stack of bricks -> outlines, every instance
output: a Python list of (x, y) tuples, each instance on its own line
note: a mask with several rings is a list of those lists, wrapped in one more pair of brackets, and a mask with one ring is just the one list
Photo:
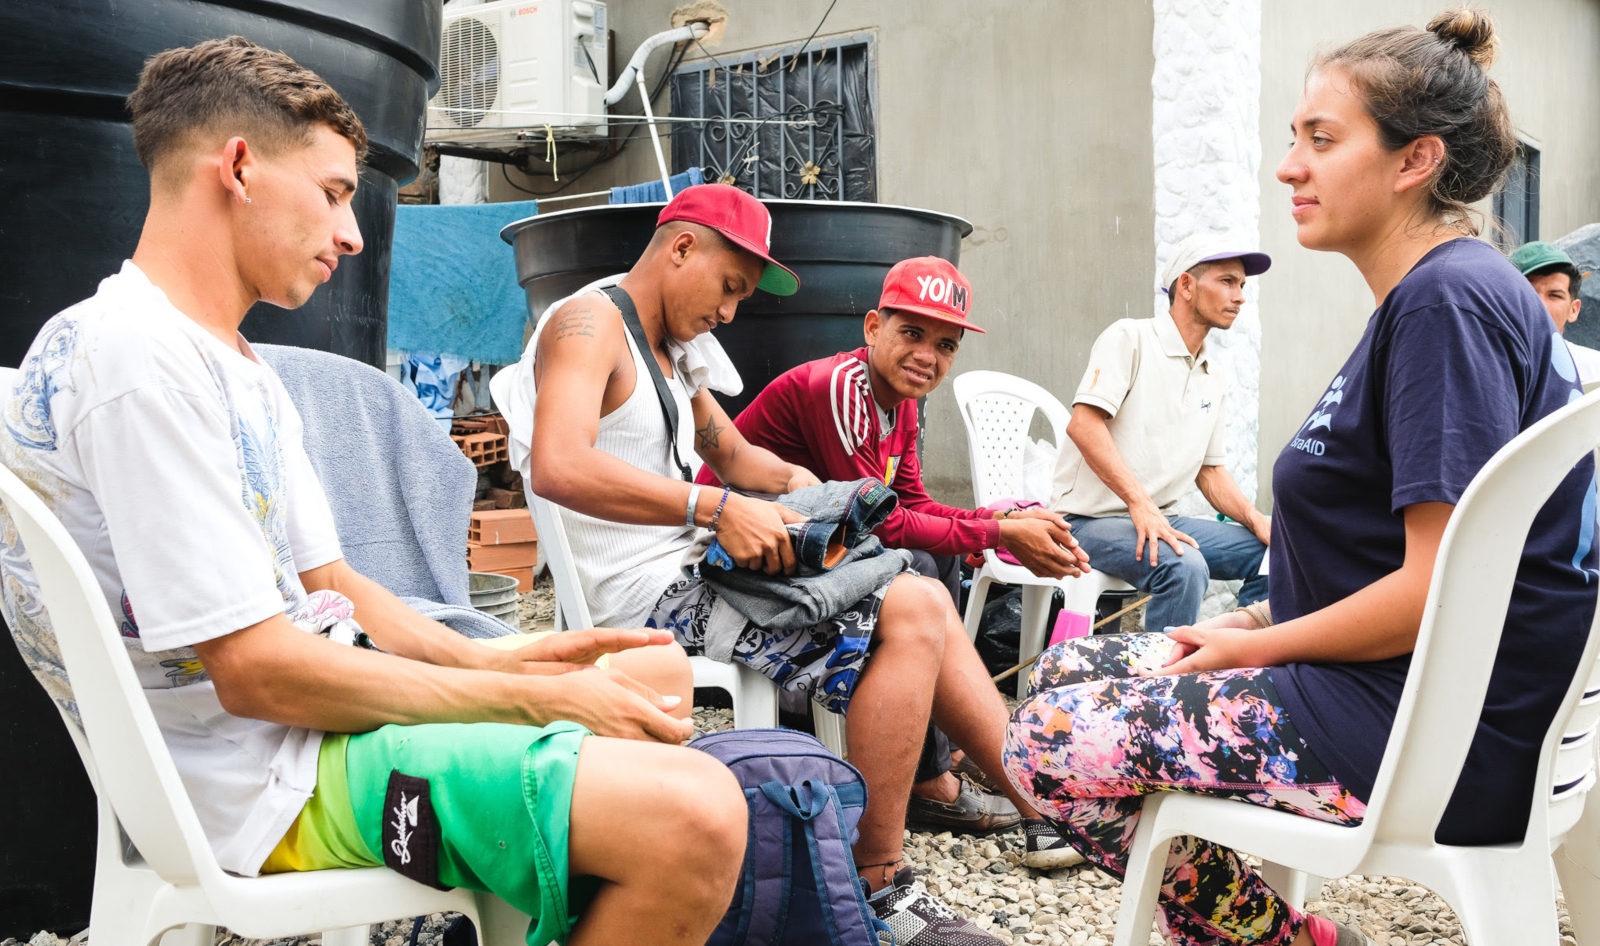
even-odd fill
[(479, 414), (456, 418), (453, 423), (451, 436), (466, 456), (474, 462), (479, 471), (479, 485), (473, 507), (474, 511), (497, 509), (519, 509), (527, 507), (521, 477), (508, 463), (508, 427), (504, 417), (498, 414)]
[(508, 461), (507, 423), (501, 415), (484, 415), (480, 416), (457, 418), (452, 425), (451, 438), (469, 459), (480, 469)]
[(513, 509), (477, 511), (472, 514), (469, 528), (467, 554), (469, 571), (490, 572), (517, 578), (519, 593), (532, 590), (537, 554), (537, 537), (530, 510)]

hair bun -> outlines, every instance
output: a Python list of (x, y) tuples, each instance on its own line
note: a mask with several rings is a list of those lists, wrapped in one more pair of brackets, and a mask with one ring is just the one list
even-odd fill
[(1484, 68), (1489, 67), (1497, 56), (1499, 42), (1493, 20), (1489, 12), (1468, 7), (1462, 7), (1436, 15), (1428, 24), (1427, 30), (1464, 52), (1472, 62)]

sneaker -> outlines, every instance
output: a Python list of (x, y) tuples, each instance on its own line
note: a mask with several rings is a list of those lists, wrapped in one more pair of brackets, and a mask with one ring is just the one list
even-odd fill
[(1074, 866), (1084, 863), (1085, 859), (1058, 830), (1052, 822), (1044, 819), (1023, 818), (1022, 823), (1026, 848), (1021, 862), (1028, 867), (1041, 870), (1050, 870)]
[(1022, 818), (1015, 806), (1003, 796), (983, 792), (965, 780), (958, 780), (960, 787), (957, 799), (947, 803), (915, 794), (910, 795), (906, 818), (908, 826), (939, 831), (947, 830), (967, 834), (984, 834), (1012, 828), (1021, 822)]
[(891, 885), (867, 900), (877, 918), (889, 927), (888, 931), (879, 930), (878, 937), (881, 946), (999, 946), (1004, 942), (987, 933), (928, 892), (923, 883), (916, 880), (912, 868), (906, 867), (897, 872)]

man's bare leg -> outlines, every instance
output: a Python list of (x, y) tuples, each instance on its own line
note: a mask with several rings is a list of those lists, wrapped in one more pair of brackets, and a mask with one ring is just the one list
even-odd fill
[(693, 672), (686, 653), (680, 645), (673, 643), (666, 645), (643, 647), (610, 655), (610, 666), (629, 675), (663, 695), (675, 695), (681, 697), (681, 703), (669, 714), (680, 719), (690, 718), (693, 708)]
[(958, 800), (961, 790), (961, 780), (951, 771), (947, 771), (931, 779), (914, 783), (911, 793), (927, 798), (951, 804)]
[(590, 737), (583, 741), (574, 781), (569, 834), (569, 876), (592, 876), (604, 881), (569, 938), (570, 946), (615, 946), (619, 944), (702, 945), (728, 910), (743, 862), (747, 830), (747, 804), (731, 771), (706, 753), (660, 744)]
[(934, 580), (903, 574), (892, 582), (882, 603), (874, 636), (874, 649), (852, 696), (845, 725), (852, 763), (862, 772), (868, 788), (869, 804), (859, 823), (859, 839), (854, 849), (856, 864), (873, 892), (888, 884), (903, 857), (903, 834), (908, 800), (928, 721), (943, 654), (944, 611), (953, 614), (947, 590)]
[(1033, 799), (1018, 792), (1007, 777), (1001, 764), (1001, 751), (1009, 716), (1005, 703), (955, 612), (950, 609), (945, 626), (943, 655), (932, 710), (934, 722), (997, 784), (1025, 817), (1044, 818), (1031, 803)]

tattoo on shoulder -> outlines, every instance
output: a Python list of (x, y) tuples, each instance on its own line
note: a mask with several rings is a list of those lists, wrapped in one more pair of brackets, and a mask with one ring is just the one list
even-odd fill
[(714, 418), (708, 418), (707, 424), (703, 427), (696, 429), (697, 445), (699, 449), (717, 449), (719, 445), (720, 433), (726, 427), (717, 425)]
[(569, 311), (565, 311), (556, 316), (556, 320), (552, 328), (558, 341), (574, 337), (594, 338), (596, 333), (596, 311), (591, 305), (582, 305)]

